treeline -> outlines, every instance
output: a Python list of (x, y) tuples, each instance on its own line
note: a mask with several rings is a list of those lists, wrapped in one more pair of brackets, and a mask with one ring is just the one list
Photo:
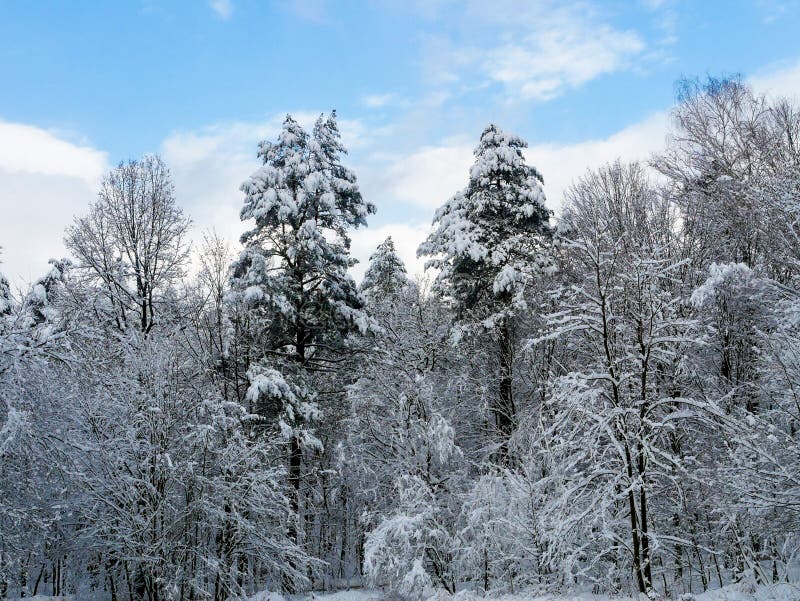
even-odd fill
[(545, 206), (543, 175), (526, 163), (523, 140), (492, 125), (483, 130), (466, 186), (437, 210), (430, 235), (418, 249), (430, 268), (425, 277), (410, 279), (389, 238), (374, 251), (360, 286), (351, 277), (350, 236), (376, 209), (360, 195), (355, 174), (346, 167), (335, 115), (321, 116), (310, 133), (288, 116), (278, 137), (257, 148), (263, 164), (243, 185), (243, 251), (235, 256), (226, 242), (209, 233), (196, 250), (188, 247), (189, 220), (177, 204), (168, 168), (157, 156), (125, 162), (105, 176), (97, 200), (65, 232), (70, 258), (51, 261), (51, 270), (18, 296), (0, 276), (0, 597), (74, 593), (79, 599), (222, 601), (265, 589), (293, 592), (358, 584), (385, 587), (401, 597), (418, 600), (430, 586), (452, 593), (465, 587), (479, 592), (596, 590), (674, 597), (734, 582), (768, 583), (797, 580), (800, 533), (800, 111), (792, 102), (761, 97), (736, 79), (682, 82), (666, 151), (643, 164), (614, 162), (586, 174), (568, 189), (557, 218)]

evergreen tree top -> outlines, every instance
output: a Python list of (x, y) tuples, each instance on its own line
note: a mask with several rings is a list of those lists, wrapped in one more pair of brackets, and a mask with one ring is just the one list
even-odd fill
[(476, 161), (470, 169), (468, 185), (437, 210), (434, 220), (434, 230), (418, 249), (418, 255), (431, 257), (425, 265), (440, 270), (436, 283), (437, 288), (455, 301), (461, 312), (482, 306), (487, 309), (497, 301), (507, 305), (510, 298), (517, 297), (528, 278), (536, 271), (550, 267), (550, 257), (543, 251), (542, 242), (551, 235), (549, 223), (550, 211), (546, 208), (541, 175), (534, 167), (527, 165), (522, 150), (527, 146), (526, 141), (491, 124), (486, 127), (474, 152)]
[(370, 257), (370, 262), (367, 268), (360, 288), (364, 295), (385, 297), (398, 292), (408, 285), (409, 281), (404, 263), (397, 253), (391, 236), (389, 236), (377, 247), (375, 252)]
[[(528, 144), (523, 139), (516, 135), (502, 130), (495, 124), (489, 124), (482, 133), (478, 144), (473, 153), (477, 160), (470, 170), (470, 182), (479, 182), (487, 186), (492, 180), (492, 176), (496, 177), (500, 174), (533, 175), (539, 182), (543, 183), (542, 175), (533, 167), (526, 165), (522, 149), (527, 148)], [(498, 179), (494, 183), (500, 183)]]
[(0, 316), (7, 314), (11, 311), (11, 292), (9, 283), (4, 274), (0, 273)]
[(326, 117), (319, 116), (311, 136), (288, 114), (276, 142), (262, 141), (259, 145), (258, 155), (264, 163), (241, 187), (246, 196), (241, 219), (255, 219), (256, 227), (242, 235), (242, 243), (247, 244), (250, 239), (266, 231), (288, 227), (297, 232), (313, 223), (314, 227), (333, 231), (345, 247), (349, 247), (348, 228), (366, 225), (366, 216), (375, 212), (375, 205), (364, 201), (359, 190), (355, 174), (340, 162), (346, 152), (340, 138), (335, 111)]
[(267, 312), (274, 346), (291, 355), (295, 347), (304, 346), (306, 350), (296, 350), (304, 359), (315, 354), (314, 345), (338, 346), (346, 335), (354, 329), (365, 330), (368, 321), (361, 308), (357, 287), (347, 269), (357, 262), (350, 255), (350, 230), (366, 224), (366, 216), (376, 210), (373, 204), (363, 201), (354, 173), (340, 162), (345, 150), (340, 140), (335, 113), (318, 118), (311, 136), (291, 116), (287, 116), (276, 141), (263, 141), (258, 148), (263, 164), (242, 186), (245, 195), (242, 219), (255, 219), (255, 226), (241, 237), (245, 248), (233, 266), (233, 288), (241, 292), (246, 303)]

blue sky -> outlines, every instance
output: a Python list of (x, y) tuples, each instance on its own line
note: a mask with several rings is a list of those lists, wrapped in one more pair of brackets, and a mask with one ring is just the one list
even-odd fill
[(104, 170), (121, 160), (159, 151), (172, 167), (179, 201), (196, 221), (196, 232), (212, 226), (232, 240), (244, 229), (237, 216), (242, 199), (237, 187), (255, 166), (255, 145), (260, 137), (272, 137), (284, 113), (291, 112), (310, 122), (318, 112), (336, 107), (364, 193), (380, 207), (370, 229), (354, 237), (354, 252), (363, 259), (386, 234), (393, 233), (409, 263), (436, 207), (465, 182), (472, 147), (486, 122), (493, 121), (523, 136), (531, 145), (529, 157), (544, 174), (549, 202), (556, 210), (564, 187), (587, 168), (615, 158), (643, 159), (663, 146), (676, 80), (683, 76), (740, 73), (762, 92), (800, 96), (800, 5), (775, 0), (689, 1), (672, 0), (588, 1), (341, 0), (256, 0), (88, 2), (0, 1), (0, 244), (4, 247), (1, 269), (18, 283), (40, 275), (49, 256), (63, 254), (60, 242), (63, 227), (89, 204)]

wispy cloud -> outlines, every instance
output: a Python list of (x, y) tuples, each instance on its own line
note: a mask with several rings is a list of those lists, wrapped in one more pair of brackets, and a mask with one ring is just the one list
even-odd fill
[(508, 99), (535, 100), (549, 100), (600, 76), (632, 67), (635, 59), (643, 54), (647, 45), (637, 31), (615, 27), (598, 9), (585, 1), (558, 3), (551, 1), (521, 3), (508, 0), (498, 0), (492, 3), (468, 2), (463, 12), (461, 32), (458, 36), (440, 35), (430, 41), (426, 50), (427, 68), (440, 85), (452, 85), (470, 79), (471, 87), (480, 87), (481, 82), (475, 82), (475, 73), (482, 77), (484, 84), (501, 85)]
[(219, 18), (223, 20), (228, 20), (232, 17), (234, 9), (233, 4), (231, 0), (210, 0), (209, 5), (210, 7)]
[(792, 12), (796, 11), (798, 7), (796, 1), (790, 0), (756, 0), (756, 6), (762, 16), (763, 23), (769, 24), (787, 16)]
[(390, 104), (396, 100), (396, 95), (389, 93), (384, 94), (373, 94), (362, 97), (362, 104), (368, 108), (381, 108)]
[(589, 34), (580, 27), (570, 27), (539, 32), (492, 50), (483, 63), (484, 70), (493, 80), (502, 83), (525, 99), (546, 100), (559, 96), (568, 89), (577, 87), (603, 74), (620, 70), (631, 57), (637, 55), (645, 45), (635, 33), (617, 31), (606, 25), (600, 25)]
[(329, 17), (327, 0), (283, 0), (280, 4), (284, 10), (303, 20), (318, 24), (325, 23)]

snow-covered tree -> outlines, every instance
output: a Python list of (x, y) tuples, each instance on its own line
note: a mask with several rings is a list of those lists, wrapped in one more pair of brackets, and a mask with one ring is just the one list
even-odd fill
[(103, 373), (106, 382), (90, 379), (83, 384), (94, 394), (75, 396), (75, 410), (83, 419), (72, 435), (81, 442), (74, 456), (78, 487), (83, 491), (83, 504), (77, 511), (83, 527), (77, 535), (80, 541), (103, 556), (111, 588), (123, 586), (119, 575), (128, 573), (134, 597), (151, 599), (175, 597), (223, 599), (251, 591), (248, 574), (259, 573), (263, 584), (279, 588), (284, 577), (301, 580), (306, 577), (293, 566), (301, 565), (302, 553), (287, 536), (289, 504), (283, 493), (284, 467), (276, 460), (277, 442), (249, 435), (248, 423), (255, 418), (246, 414), (240, 404), (219, 398), (214, 388), (193, 378), (196, 368), (179, 336), (151, 335), (145, 344), (120, 349), (118, 368), (109, 365)]
[(226, 242), (207, 234), (188, 270), (188, 220), (176, 203), (168, 170), (156, 156), (123, 164), (105, 177), (99, 197), (67, 231), (68, 259), (52, 260), (43, 275), (17, 294), (0, 275), (0, 599), (28, 597), (165, 601), (228, 601), (308, 588), (380, 587), (400, 599), (587, 593), (690, 599), (694, 593), (732, 584), (738, 596), (769, 586), (780, 598), (795, 599), (800, 549), (800, 110), (793, 102), (759, 96), (736, 78), (682, 83), (666, 152), (649, 163), (665, 178), (651, 179), (644, 165), (615, 162), (588, 172), (568, 189), (557, 227), (550, 229), (539, 172), (525, 164), (524, 141), (491, 125), (482, 134), (467, 185), (437, 212), (432, 233), (419, 249), (437, 273), (411, 282), (390, 237), (373, 253), (360, 288), (350, 279), (350, 237), (375, 208), (362, 198), (354, 175), (347, 167), (334, 113), (320, 118), (309, 132), (288, 116), (276, 141), (259, 145), (260, 168), (244, 184), (244, 250), (233, 262)]
[(673, 200), (682, 210), (684, 243), (689, 246), (693, 262), (702, 270), (712, 263), (740, 262), (752, 267), (773, 261), (768, 254), (776, 232), (784, 227), (769, 214), (773, 202), (757, 192), (765, 181), (796, 167), (800, 154), (795, 138), (800, 128), (800, 114), (785, 101), (775, 101), (758, 94), (738, 78), (709, 78), (705, 81), (687, 80), (680, 82), (678, 104), (673, 113), (673, 131), (665, 152), (654, 158), (653, 165), (669, 180)]
[(8, 281), (4, 275), (0, 272), (0, 315), (6, 315), (10, 313), (12, 308), (12, 302), (10, 286)]
[(682, 315), (682, 302), (676, 282), (682, 263), (673, 250), (674, 223), (638, 167), (615, 164), (582, 178), (567, 194), (563, 249), (576, 268), (574, 283), (554, 292), (560, 299), (558, 310), (549, 316), (545, 338), (568, 337), (572, 362), (555, 382), (547, 403), (542, 409), (542, 443), (533, 461), (548, 468), (539, 485), (548, 497), (540, 525), (555, 555), (550, 560), (576, 578), (610, 576), (607, 586), (631, 572), (639, 592), (652, 594), (654, 587), (654, 558), (664, 517), (658, 505), (677, 495), (676, 484), (687, 475), (676, 441), (701, 428), (704, 421), (697, 401), (684, 395), (679, 383), (683, 372), (681, 360), (693, 342), (692, 322)]
[(355, 261), (349, 254), (350, 230), (366, 224), (366, 217), (375, 210), (373, 205), (363, 200), (354, 173), (341, 164), (343, 150), (334, 113), (326, 117), (320, 116), (311, 136), (288, 115), (276, 142), (261, 142), (258, 155), (264, 163), (242, 186), (245, 197), (241, 218), (256, 222), (241, 238), (245, 248), (234, 265), (233, 286), (252, 310), (263, 319), (263, 332), (259, 334), (253, 351), (260, 360), (250, 367), (251, 388), (248, 393), (259, 412), (280, 422), (281, 430), (289, 442), (289, 481), (293, 489), (292, 510), (298, 510), (303, 447), (320, 445), (313, 433), (311, 423), (318, 413), (319, 392), (314, 389), (313, 377), (332, 371), (340, 359), (349, 333), (368, 330), (368, 319), (362, 309), (356, 285), (347, 270)]
[(497, 341), (499, 361), (498, 389), (492, 411), (499, 437), (497, 458), (500, 463), (508, 461), (508, 442), (516, 423), (516, 408), (513, 395), (514, 336), (513, 323), (515, 314), (526, 309), (524, 292), (531, 280), (550, 268), (551, 260), (546, 246), (550, 235), (549, 216), (542, 188), (542, 177), (536, 169), (526, 164), (523, 149), (528, 145), (521, 138), (503, 131), (493, 124), (485, 128), (475, 151), (475, 163), (470, 169), (468, 185), (437, 210), (434, 220), (434, 230), (418, 250), (418, 255), (431, 257), (425, 265), (439, 270), (434, 289), (454, 302), (459, 328), (488, 331)]
[(175, 201), (173, 184), (168, 168), (161, 158), (155, 155), (148, 155), (143, 158), (122, 163), (104, 177), (97, 200), (91, 205), (88, 215), (76, 218), (65, 234), (65, 244), (78, 260), (78, 265), (93, 282), (99, 282), (106, 296), (110, 318), (122, 329), (132, 325), (147, 335), (155, 324), (158, 305), (167, 302), (163, 295), (183, 274), (188, 258), (187, 232), (191, 223)]
[(77, 505), (72, 501), (70, 487), (61, 476), (67, 444), (63, 435), (72, 417), (64, 405), (65, 385), (57, 368), (72, 358), (71, 341), (81, 327), (81, 307), (64, 308), (64, 300), (69, 294), (68, 262), (51, 260), (51, 268), (17, 301), (9, 296), (7, 310), (0, 315), (0, 482), (0, 530), (3, 534), (0, 544), (0, 597), (10, 590), (27, 591), (38, 589), (45, 574), (45, 561), (54, 560), (66, 549), (72, 529), (69, 512)]
[(459, 524), (461, 528), (459, 533), (460, 543), (458, 554), (459, 573), (472, 576), (476, 583), (476, 589), (484, 593), (490, 590), (505, 590), (513, 593), (527, 586), (540, 585), (544, 571), (540, 565), (541, 553), (539, 537), (538, 508), (540, 491), (531, 484), (535, 481), (531, 474), (513, 474), (487, 474), (478, 478), (463, 496)]
[(345, 481), (362, 508), (360, 526), (366, 530), (366, 544), (363, 558), (366, 575), (375, 584), (385, 585), (407, 597), (418, 598), (427, 582), (453, 590), (456, 581), (453, 542), (457, 536), (458, 493), (462, 485), (464, 462), (451, 422), (447, 376), (454, 353), (447, 341), (449, 315), (439, 300), (415, 285), (408, 285), (391, 299), (391, 307), (375, 313), (380, 328), (369, 339), (372, 347), (369, 362), (365, 365), (360, 379), (349, 388), (350, 410), (346, 421), (347, 435), (339, 450), (339, 466)]
[(375, 252), (370, 257), (370, 261), (359, 288), (368, 300), (379, 301), (396, 294), (404, 289), (410, 283), (404, 263), (397, 254), (393, 240), (390, 235), (377, 247)]

